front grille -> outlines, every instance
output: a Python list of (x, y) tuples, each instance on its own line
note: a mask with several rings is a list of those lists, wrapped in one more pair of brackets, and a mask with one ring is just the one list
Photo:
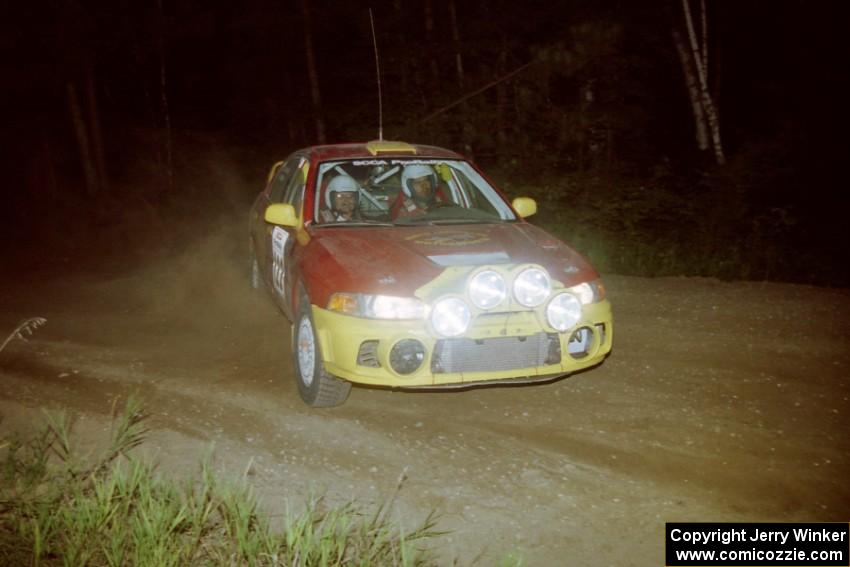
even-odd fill
[(378, 344), (378, 340), (368, 340), (361, 343), (358, 354), (357, 361), (357, 365), (376, 368), (380, 367), (380, 364), (377, 353)]
[(525, 337), (503, 337), (477, 340), (464, 338), (454, 339), (446, 339), (437, 341), (431, 361), (431, 372), (439, 373), (498, 371), (534, 367), (560, 362), (561, 357), (560, 342), (557, 333), (540, 333)]

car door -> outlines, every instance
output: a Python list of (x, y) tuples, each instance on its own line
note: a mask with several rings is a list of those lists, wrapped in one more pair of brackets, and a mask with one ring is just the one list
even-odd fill
[(270, 289), (274, 289), (273, 278), (273, 261), (272, 236), (275, 226), (265, 221), (264, 217), (266, 209), (269, 205), (283, 202), (289, 184), (302, 158), (298, 156), (291, 156), (275, 168), (270, 175), (266, 190), (259, 196), (253, 208), (253, 216), (251, 220), (252, 244), (259, 264), (263, 279)]
[(304, 156), (296, 156), (291, 170), (280, 195), (273, 189), (270, 193), (271, 205), (277, 202), (291, 205), (299, 221), (295, 227), (278, 226), (267, 223), (266, 247), (268, 255), (267, 263), (270, 267), (269, 276), (271, 290), (276, 301), (285, 314), (292, 320), (292, 287), (297, 278), (297, 267), (292, 258), (299, 244), (299, 234), (302, 230), (301, 221), (303, 214), (302, 208), (307, 177), (309, 170), (309, 162)]
[(294, 315), (292, 311), (292, 295), (294, 291), (294, 284), (298, 278), (298, 274), (296, 258), (300, 256), (299, 252), (304, 243), (303, 237), (305, 236), (303, 225), (304, 214), (303, 205), (310, 165), (308, 158), (302, 157), (298, 162), (295, 170), (288, 183), (283, 202), (292, 206), (299, 222), (296, 227), (279, 227), (286, 232), (286, 241), (283, 251), (282, 282), (279, 286), (276, 296), (287, 316), (292, 320)]

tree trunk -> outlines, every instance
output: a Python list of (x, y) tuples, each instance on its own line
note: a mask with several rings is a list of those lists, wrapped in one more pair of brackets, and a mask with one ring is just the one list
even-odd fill
[(700, 151), (706, 151), (710, 149), (710, 143), (708, 135), (708, 130), (702, 104), (698, 82), (690, 55), (681, 36), (677, 30), (673, 29), (672, 34), (677, 50), (684, 75), (694, 118), (695, 130), (695, 134), (697, 146)]
[(109, 182), (101, 132), (93, 68), (91, 64), (86, 65), (86, 95), (88, 106), (89, 131), (91, 134), (91, 147), (97, 172), (99, 188), (101, 192), (109, 193)]
[(75, 86), (70, 82), (66, 83), (69, 107), (80, 154), (81, 164), (84, 174), (87, 193), (89, 197), (93, 197), (97, 196), (99, 187), (96, 168), (92, 154), (89, 140), (89, 136), (80, 106)]
[(426, 45), (425, 54), (428, 59), (429, 68), (431, 77), (431, 84), (439, 84), (439, 70), (436, 59), (433, 56), (434, 47), (436, 43), (434, 35), (434, 20), (431, 0), (424, 0), (425, 33)]
[(722, 59), (722, 33), (716, 33), (714, 43), (713, 41), (712, 58), (713, 63), (711, 67), (712, 84), (710, 90), (717, 114), (719, 119), (722, 120), (723, 113), (720, 104), (720, 96), (722, 85), (723, 72)]
[[(708, 87), (707, 46), (700, 47), (694, 27), (688, 0), (682, 0), (682, 4), (691, 48), (691, 53), (696, 69), (700, 93), (700, 98), (710, 131), (716, 161), (719, 166), (725, 164), (725, 156), (722, 146), (719, 119)], [(706, 18), (705, 3), (701, 1), (701, 22), (704, 29), (707, 27)]]
[(300, 5), (303, 21), (306, 59), (311, 96), (314, 114), (316, 137), (319, 144), (326, 144), (325, 129), (322, 113), (321, 95), (320, 90), (311, 30), (311, 21), (308, 0), (301, 0)]

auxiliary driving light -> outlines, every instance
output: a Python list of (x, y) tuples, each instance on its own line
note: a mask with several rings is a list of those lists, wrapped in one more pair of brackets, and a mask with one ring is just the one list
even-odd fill
[(433, 307), (430, 318), (432, 326), (437, 333), (446, 337), (453, 337), (458, 336), (467, 331), (471, 321), (471, 313), (469, 308), (464, 301), (456, 297), (448, 297), (437, 302)]
[(475, 275), (470, 281), (468, 285), (468, 292), (470, 299), (475, 306), (481, 309), (490, 309), (500, 304), (505, 298), (507, 294), (507, 287), (504, 279), (498, 272), (491, 270), (484, 270)]
[(580, 320), (582, 312), (582, 308), (580, 300), (574, 295), (570, 293), (564, 292), (555, 296), (550, 302), (546, 309), (547, 320), (552, 327), (558, 331), (563, 332), (571, 328)]
[(550, 294), (551, 289), (551, 285), (549, 277), (546, 271), (540, 268), (533, 267), (525, 270), (518, 275), (514, 282), (513, 291), (515, 297), (520, 304), (526, 307), (536, 307), (542, 304)]
[(422, 364), (425, 358), (425, 347), (421, 342), (415, 339), (403, 339), (395, 344), (392, 348), (389, 355), (389, 360), (391, 368), (397, 373), (401, 375), (408, 375), (416, 371)]

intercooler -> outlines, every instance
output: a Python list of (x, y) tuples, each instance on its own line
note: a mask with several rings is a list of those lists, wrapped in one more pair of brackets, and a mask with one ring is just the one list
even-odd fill
[(433, 373), (477, 372), (498, 371), (535, 367), (559, 362), (561, 358), (560, 342), (557, 333), (542, 333), (521, 337), (502, 337), (478, 340), (465, 338), (445, 339), (437, 341), (431, 360), (431, 369)]

